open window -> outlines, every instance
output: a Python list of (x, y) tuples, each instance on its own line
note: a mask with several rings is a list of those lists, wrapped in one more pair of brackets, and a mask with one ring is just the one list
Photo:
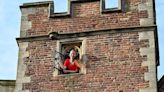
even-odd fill
[(105, 0), (105, 9), (115, 9), (116, 7), (116, 10), (119, 6), (119, 4), (118, 0)]
[[(62, 3), (61, 0), (54, 0), (55, 5), (54, 6), (54, 12), (57, 13), (66, 13), (68, 9), (68, 0), (62, 0)], [(61, 9), (61, 7), (62, 7), (62, 8)]]
[(102, 12), (106, 12), (119, 11), (121, 10), (121, 0), (102, 0), (101, 4), (102, 2)]
[[(85, 74), (86, 70), (86, 67), (85, 67), (87, 59), (85, 52), (85, 40), (75, 40), (69, 39), (71, 40), (62, 40), (57, 42), (57, 48), (55, 52), (54, 67), (54, 76), (58, 75), (73, 74)], [(70, 51), (72, 51), (72, 48), (74, 50), (76, 54), (75, 55), (74, 59), (73, 64), (76, 62), (81, 67), (78, 67), (78, 71), (77, 72), (73, 72), (69, 73), (71, 72), (67, 73), (63, 71), (65, 70), (69, 70), (69, 68), (65, 65), (68, 60), (70, 60)], [(63, 70), (63, 67), (66, 67), (66, 69), (64, 68)]]

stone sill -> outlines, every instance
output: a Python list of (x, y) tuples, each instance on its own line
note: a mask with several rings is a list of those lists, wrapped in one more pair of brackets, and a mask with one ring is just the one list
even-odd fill
[(71, 15), (67, 12), (62, 12), (60, 13), (54, 13), (50, 15), (50, 18), (58, 17), (56, 18), (65, 17), (70, 17)]
[(106, 8), (108, 9), (104, 9), (103, 8), (102, 13), (108, 13), (117, 12), (121, 12), (122, 10), (118, 8)]
[(61, 74), (54, 77), (64, 77), (75, 76), (84, 75), (84, 73), (74, 73), (70, 74)]

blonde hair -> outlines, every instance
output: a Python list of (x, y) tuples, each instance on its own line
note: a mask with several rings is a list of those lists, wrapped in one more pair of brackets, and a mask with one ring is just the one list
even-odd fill
[(71, 57), (71, 56), (74, 52), (76, 54), (74, 49), (72, 49), (69, 54), (70, 59)]

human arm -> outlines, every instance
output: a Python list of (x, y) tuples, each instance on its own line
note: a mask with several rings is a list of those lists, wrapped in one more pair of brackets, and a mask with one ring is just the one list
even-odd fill
[(77, 66), (80, 70), (81, 66), (78, 62), (79, 61), (76, 61), (74, 62), (76, 66)]
[(66, 69), (66, 65), (65, 67), (62, 62), (59, 62), (60, 67), (64, 70)]

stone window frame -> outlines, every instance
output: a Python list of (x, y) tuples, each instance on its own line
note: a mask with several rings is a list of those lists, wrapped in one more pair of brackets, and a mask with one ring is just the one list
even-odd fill
[(101, 0), (101, 4), (100, 2), (101, 6), (100, 4), (101, 8), (101, 12), (104, 13), (113, 12), (117, 12), (122, 10), (122, 0), (118, 0), (118, 7), (110, 8), (106, 8), (105, 5), (106, 1), (105, 0)]
[[(86, 55), (86, 38), (69, 38), (71, 39), (67, 39), (57, 40), (56, 45), (56, 50), (57, 52), (61, 52), (62, 44), (67, 44), (76, 43), (77, 41), (77, 43), (81, 42), (82, 46), (82, 55)], [(86, 66), (81, 68), (79, 73), (64, 74), (59, 74), (59, 70), (58, 70), (55, 68), (54, 67), (53, 76), (59, 76), (72, 75), (82, 74), (86, 74)], [(85, 62), (83, 61), (82, 61), (83, 63)]]

